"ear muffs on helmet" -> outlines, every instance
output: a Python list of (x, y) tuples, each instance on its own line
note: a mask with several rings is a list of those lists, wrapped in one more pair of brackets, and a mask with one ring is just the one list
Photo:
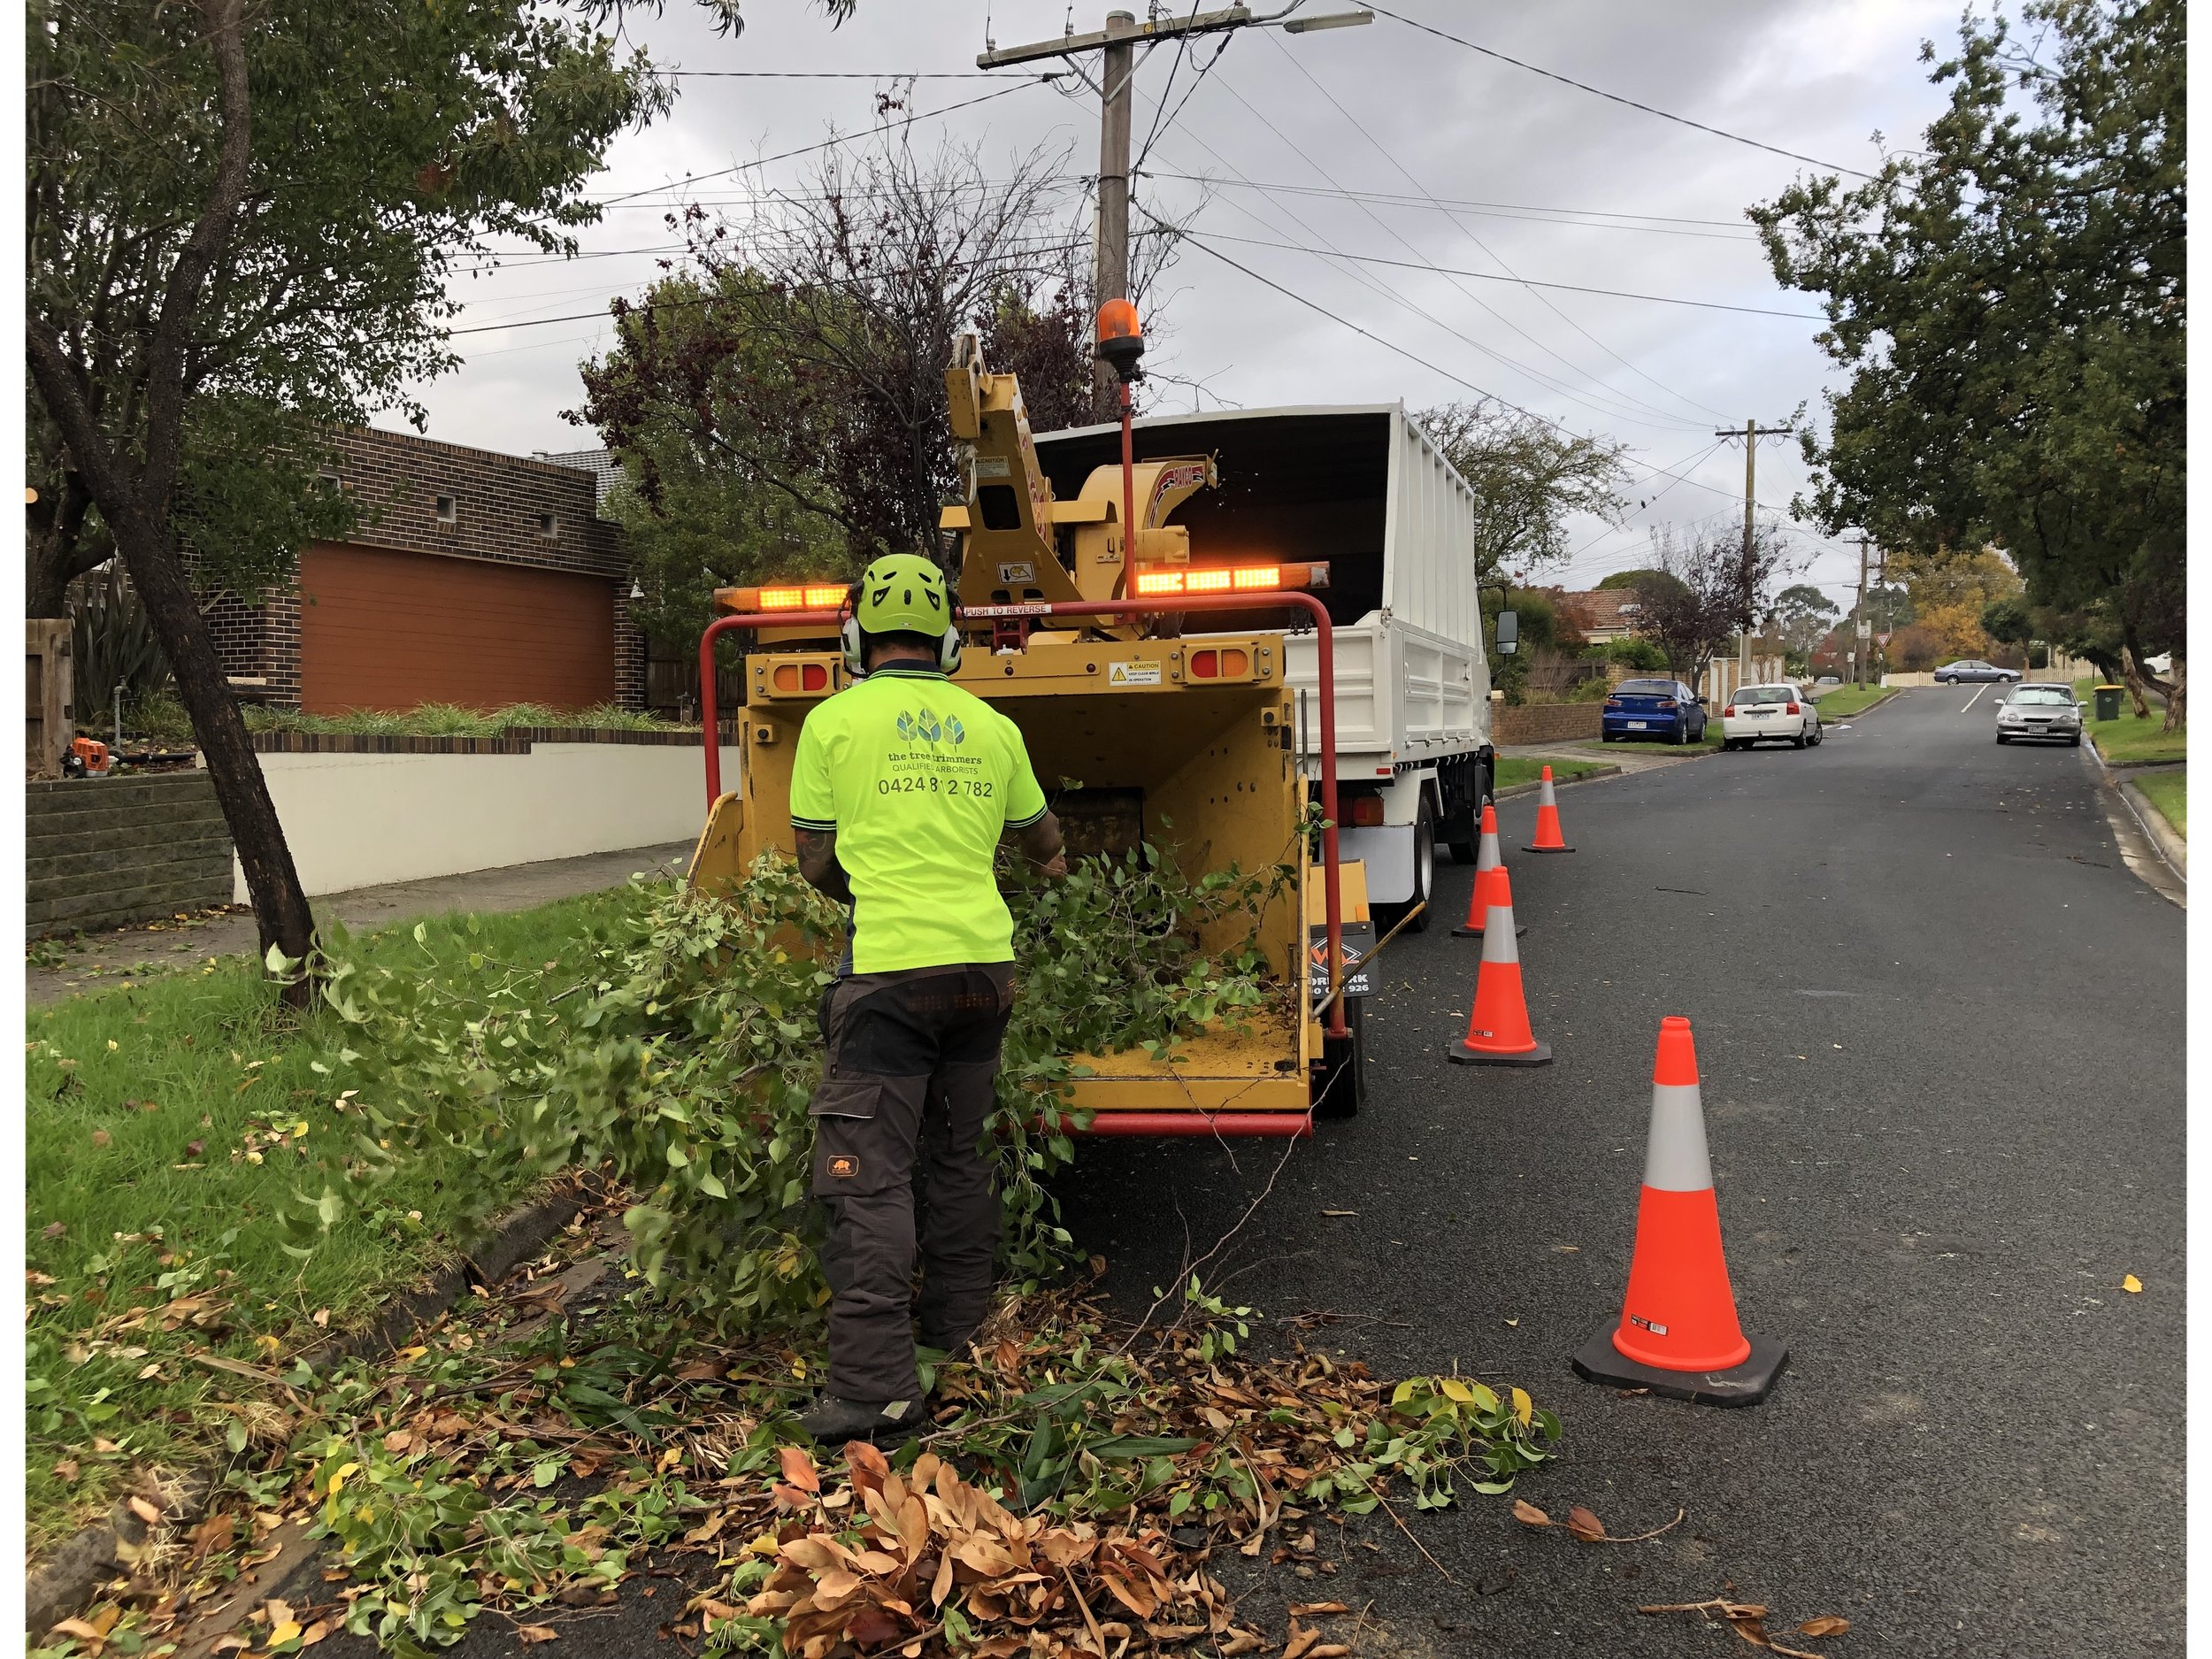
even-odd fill
[[(864, 675), (866, 631), (862, 628), (859, 618), (868, 582), (879, 580), (888, 582), (901, 573), (895, 568), (885, 570), (873, 564), (847, 590), (839, 639), (847, 672), (856, 678)], [(936, 579), (944, 599), (949, 618), (938, 636), (938, 668), (948, 675), (956, 672), (962, 660), (961, 606), (940, 575)], [(910, 626), (894, 631), (924, 632), (927, 630)]]

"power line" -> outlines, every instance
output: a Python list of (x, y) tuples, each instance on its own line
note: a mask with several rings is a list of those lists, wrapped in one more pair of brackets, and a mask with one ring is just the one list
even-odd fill
[[(1609, 387), (1604, 382), (1472, 293), (1460, 287), (1459, 291), (1478, 307), (1531, 344), (1557, 360), (1572, 373), (1591, 383), (1597, 397), (1607, 398), (1621, 408), (1600, 411), (1611, 414), (1615, 418), (1636, 421), (1641, 419), (1632, 411), (1640, 408), (1665, 426), (1679, 428), (1687, 427), (1692, 424), (1632, 395), (1618, 392)], [(1225, 78), (1221, 83), (1223, 88), (1277, 137), (1332, 185), (1337, 183), (1327, 169), (1313, 159), (1263, 112), (1249, 104)], [(1420, 250), (1363, 204), (1361, 208), (1373, 222), (1412, 253), (1420, 257)], [(1561, 385), (1555, 388), (1587, 407), (1597, 407)], [(1337, 244), (1324, 236), (1322, 240), (1333, 250)], [(1446, 326), (1440, 320), (1431, 318), (1440, 326)]]
[[(1551, 204), (1522, 204), (1436, 196), (1428, 193), (1412, 194), (1302, 184), (1262, 182), (1241, 179), (1234, 182), (1263, 192), (1356, 198), (1393, 205), (1431, 207), (1446, 211), (1502, 211), (1578, 215), (1609, 219), (1631, 219), (1655, 224), (1734, 228), (1742, 232), (1738, 240), (1758, 241), (1756, 234), (1741, 227), (1740, 221), (1673, 215), (1642, 214), (1612, 210), (1595, 210)], [(1208, 175), (1179, 173), (1155, 170), (1148, 176), (1204, 183), (1222, 183)]]
[[(1486, 399), (1493, 400), (1573, 438), (1580, 436), (1556, 420), (1508, 399), (1327, 309), (1317, 302), (1252, 270), (1194, 235), (1186, 238), (1221, 263), (1381, 347)], [(1684, 475), (1679, 480), (1740, 502), (1738, 494)], [(1642, 469), (1647, 476), (1676, 476), (1624, 456), (1624, 464)]]
[(989, 72), (801, 72), (781, 71), (707, 71), (655, 68), (651, 73), (664, 78), (729, 78), (897, 81), (944, 80), (988, 80), (1002, 81), (1017, 78)]
[[(835, 136), (821, 142), (781, 152), (725, 168), (687, 176), (681, 183), (686, 185), (726, 175), (836, 147), (995, 100), (1038, 84), (1050, 83), (1059, 77), (1055, 73), (1024, 78), (996, 91), (933, 110), (910, 114), (853, 134)], [(679, 188), (674, 181), (601, 199), (595, 205), (603, 206)]]
[[(1423, 262), (1398, 260), (1375, 256), (1331, 250), (1337, 257), (1399, 268), (1430, 271), (1434, 273), (1511, 283), (1531, 288), (1632, 299), (1714, 310), (1819, 322), (1828, 320), (1821, 315), (1570, 284), (1550, 282), (1509, 275), (1474, 272)], [(1232, 235), (1222, 232), (1202, 233), (1225, 241), (1284, 250), (1321, 254), (1323, 250)], [(1200, 232), (1185, 232), (1194, 239), (1202, 236)]]
[[(1554, 285), (1522, 282), (1545, 307), (1623, 367), (1638, 375), (1668, 396), (1710, 414), (1719, 413), (1648, 375), (1537, 290)], [(1426, 195), (1425, 188), (1394, 152), (1380, 143), (1316, 76), (1277, 42), (1277, 50), (1306, 76), (1309, 81), (1408, 182)], [(1450, 221), (1509, 276), (1519, 280), (1517, 271), (1460, 219), (1454, 216)], [(1363, 210), (1374, 219), (1374, 211), (1363, 205)]]
[(1789, 150), (1677, 114), (1591, 85), (1473, 42), (1370, 2), (1370, 9), (1406, 26), (1558, 82), (1659, 118), (1732, 142), (1834, 172), (1870, 180), (1875, 175)]
[[(611, 313), (603, 311), (481, 325), (442, 331), (448, 337), (576, 321), (608, 319)], [(730, 296), (710, 294), (678, 301), (648, 301), (631, 303), (629, 312), (692, 309), (726, 301)], [(1080, 239), (1063, 239), (1048, 242), (1017, 244), (998, 250), (997, 253), (1026, 254), (1062, 253), (1081, 245)], [(913, 268), (877, 270), (869, 274), (874, 279), (913, 274)], [(953, 269), (984, 262), (979, 260), (946, 262), (941, 268)], [(858, 286), (857, 281), (810, 283), (816, 287)]]
[(1431, 210), (1453, 217), (1463, 214), (1506, 219), (1511, 222), (1554, 223), (1571, 227), (1626, 231), (1756, 244), (1761, 239), (1750, 230), (1733, 234), (1719, 229), (1678, 228), (1681, 227), (1725, 227), (1729, 221), (1628, 213), (1573, 208), (1468, 201), (1429, 196), (1307, 185), (1292, 185), (1216, 179), (1204, 175), (1147, 169), (1144, 177), (1248, 188), (1270, 195), (1286, 195), (1375, 203), (1382, 205)]

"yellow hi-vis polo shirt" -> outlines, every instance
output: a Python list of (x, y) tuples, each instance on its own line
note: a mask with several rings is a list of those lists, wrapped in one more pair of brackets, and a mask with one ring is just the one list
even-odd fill
[(836, 832), (836, 853), (854, 895), (853, 971), (865, 972), (1013, 960), (1011, 916), (996, 889), (992, 858), (1002, 832), (1034, 825), (1048, 810), (1019, 731), (1010, 719), (930, 667), (903, 663), (884, 666), (817, 705), (806, 718), (795, 753), (789, 810), (795, 829)]

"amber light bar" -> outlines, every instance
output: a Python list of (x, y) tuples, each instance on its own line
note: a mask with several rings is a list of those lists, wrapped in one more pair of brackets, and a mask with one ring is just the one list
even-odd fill
[(721, 588), (716, 591), (715, 599), (723, 609), (734, 612), (834, 610), (843, 603), (849, 589), (844, 584), (810, 583)]
[(1327, 587), (1329, 565), (1320, 563), (1237, 566), (1141, 568), (1134, 573), (1133, 592), (1139, 596), (1256, 592)]

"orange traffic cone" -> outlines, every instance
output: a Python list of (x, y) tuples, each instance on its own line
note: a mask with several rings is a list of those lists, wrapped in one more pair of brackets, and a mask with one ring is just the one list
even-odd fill
[(1563, 839), (1556, 804), (1551, 767), (1548, 764), (1542, 767), (1534, 841), (1523, 850), (1532, 853), (1567, 853), (1574, 850)]
[(1586, 1380), (1719, 1405), (1750, 1405), (1764, 1399), (1788, 1360), (1786, 1348), (1767, 1338), (1747, 1338), (1740, 1328), (1726, 1269), (1704, 1128), (1694, 1041), (1688, 1019), (1668, 1016), (1662, 1024), (1654, 1076), (1654, 1099), (1634, 1249), (1624, 1305), (1617, 1325), (1600, 1328), (1572, 1356), (1573, 1369)]
[(1535, 1041), (1530, 1025), (1521, 978), (1508, 874), (1502, 864), (1494, 873), (1495, 901), (1487, 910), (1476, 992), (1466, 1035), (1448, 1051), (1448, 1058), (1455, 1064), (1526, 1066), (1547, 1064), (1554, 1058), (1549, 1046)]
[[(1482, 937), (1489, 906), (1500, 902), (1510, 909), (1509, 883), (1506, 882), (1500, 848), (1494, 806), (1486, 800), (1481, 810), (1479, 857), (1467, 918), (1463, 925), (1452, 930), (1455, 937)], [(1517, 935), (1526, 933), (1525, 926), (1517, 925)]]

